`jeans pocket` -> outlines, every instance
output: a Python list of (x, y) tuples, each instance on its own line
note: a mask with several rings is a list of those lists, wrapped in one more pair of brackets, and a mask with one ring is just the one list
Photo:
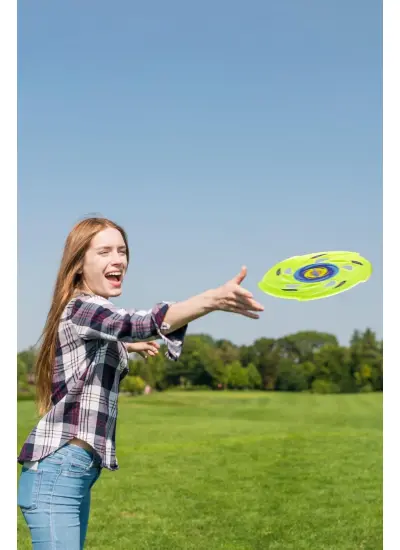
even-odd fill
[(63, 464), (64, 458), (63, 456), (56, 453), (52, 453), (41, 460), (42, 464), (51, 464), (56, 466), (60, 466)]
[(92, 462), (86, 464), (82, 462), (78, 461), (71, 461), (68, 468), (66, 473), (68, 474), (77, 475), (82, 475), (87, 473), (91, 470)]
[(92, 457), (87, 453), (81, 456), (76, 453), (72, 456), (68, 457), (68, 460), (64, 463), (63, 470), (63, 474), (69, 476), (73, 477), (82, 476), (89, 473), (91, 470), (94, 462)]
[(24, 510), (32, 510), (37, 509), (42, 476), (43, 472), (39, 470), (22, 469), (22, 471), (19, 479), (17, 499), (17, 503), (20, 508)]

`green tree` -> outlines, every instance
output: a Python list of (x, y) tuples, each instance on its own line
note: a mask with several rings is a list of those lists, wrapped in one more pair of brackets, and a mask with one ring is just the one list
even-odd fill
[(338, 345), (337, 337), (328, 333), (313, 331), (298, 331), (300, 332), (283, 337), (278, 340), (278, 344), (280, 349), (280, 353), (283, 358), (291, 359), (295, 362), (299, 362), (312, 361), (315, 353), (316, 353), (324, 346), (328, 344), (334, 345)]
[(235, 361), (228, 366), (228, 387), (232, 389), (243, 389), (249, 387), (249, 381), (248, 372), (247, 368), (244, 368), (239, 361)]
[(215, 344), (218, 354), (224, 364), (229, 364), (235, 361), (240, 360), (240, 349), (227, 339), (216, 340)]
[(26, 376), (28, 372), (28, 368), (26, 363), (19, 353), (17, 356), (17, 378), (18, 380), (23, 378), (24, 376), (26, 379)]
[(193, 385), (203, 385), (214, 386), (220, 382), (224, 377), (224, 366), (213, 341), (210, 337), (203, 335), (188, 335), (185, 340), (185, 344), (180, 359), (176, 362), (169, 361), (166, 365), (166, 378), (169, 385), (179, 385), (181, 377), (185, 378)]
[(245, 366), (251, 363), (255, 365), (262, 379), (262, 388), (266, 390), (270, 390), (274, 389), (278, 370), (278, 366), (280, 358), (279, 354), (279, 350), (274, 339), (266, 338), (259, 338), (250, 346), (242, 346), (240, 349), (240, 355), (241, 363)]
[(34, 373), (35, 365), (37, 354), (36, 349), (32, 346), (26, 350), (22, 351), (17, 354), (17, 359), (21, 360), (21, 365), (24, 364), (26, 370), (26, 374), (32, 374)]
[(248, 380), (249, 388), (256, 389), (260, 389), (262, 386), (262, 380), (259, 372), (255, 365), (253, 363), (249, 363), (246, 368), (247, 368)]
[(354, 392), (354, 381), (351, 373), (349, 361), (349, 352), (347, 348), (337, 345), (331, 344), (327, 344), (320, 349), (318, 353), (315, 354), (314, 361), (316, 367), (315, 372), (315, 379), (320, 380), (326, 380), (331, 382), (343, 392)]
[(281, 359), (278, 368), (278, 374), (275, 389), (282, 391), (303, 391), (308, 389), (308, 382), (306, 374), (301, 364), (294, 363), (289, 359)]
[(305, 378), (307, 382), (307, 387), (310, 388), (312, 383), (315, 378), (316, 368), (314, 362), (310, 361), (306, 361), (304, 362), (299, 364), (299, 367), (303, 373)]
[(363, 334), (355, 330), (351, 339), (349, 353), (349, 359), (350, 371), (354, 379), (355, 386), (360, 390), (365, 386), (370, 386), (376, 391), (383, 391), (383, 346), (382, 342), (377, 341), (375, 333), (371, 330), (367, 328)]
[(160, 390), (167, 388), (166, 373), (166, 368), (168, 360), (165, 356), (166, 349), (165, 345), (161, 345), (159, 352), (156, 356), (150, 356), (145, 360), (138, 356), (138, 358), (129, 362), (130, 374), (140, 376), (150, 387)]

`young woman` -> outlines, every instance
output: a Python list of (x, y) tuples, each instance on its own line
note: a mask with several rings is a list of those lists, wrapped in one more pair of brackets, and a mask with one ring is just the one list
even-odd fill
[(119, 386), (128, 369), (128, 351), (154, 355), (158, 350), (158, 344), (145, 340), (160, 339), (167, 345), (167, 357), (173, 360), (179, 358), (188, 323), (217, 310), (237, 313), (255, 319), (264, 308), (254, 300), (251, 293), (240, 286), (246, 275), (246, 268), (229, 282), (179, 303), (161, 302), (148, 311), (124, 310), (112, 304), (109, 299), (120, 295), (129, 260), (128, 240), (124, 230), (108, 219), (89, 218), (77, 224), (67, 238), (36, 365), (37, 402), (41, 418), (26, 440), (17, 459), (23, 465), (18, 488), (18, 503), (30, 530), (34, 550), (77, 550), (83, 548), (89, 519), (91, 489), (104, 468), (115, 470), (119, 468), (115, 452), (115, 435)]

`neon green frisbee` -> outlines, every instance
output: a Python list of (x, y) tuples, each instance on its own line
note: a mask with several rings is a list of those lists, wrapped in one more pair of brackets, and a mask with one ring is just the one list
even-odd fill
[(275, 297), (303, 301), (314, 300), (328, 297), (350, 289), (360, 283), (365, 282), (370, 278), (372, 271), (372, 264), (357, 253), (344, 251), (330, 251), (332, 252), (315, 253), (292, 257), (278, 263), (266, 273), (258, 285), (262, 291)]

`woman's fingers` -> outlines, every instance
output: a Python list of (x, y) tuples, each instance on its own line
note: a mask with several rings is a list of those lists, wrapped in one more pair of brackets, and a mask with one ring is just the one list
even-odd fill
[(226, 306), (226, 310), (231, 310), (229, 309), (233, 308), (245, 311), (258, 312), (263, 310), (255, 304), (250, 304), (245, 302), (241, 302), (237, 300), (230, 300), (232, 301), (227, 301)]
[(255, 300), (254, 299), (252, 293), (244, 289), (239, 286), (237, 286), (234, 290), (234, 295), (235, 297), (238, 302), (248, 304), (255, 308), (258, 311), (263, 311), (264, 307)]
[(264, 311), (264, 306), (263, 306), (255, 300), (252, 293), (246, 289), (240, 286), (247, 274), (247, 268), (243, 265), (241, 272), (227, 283), (218, 289), (217, 302), (217, 309), (224, 311), (228, 311), (240, 314), (251, 318), (258, 319), (258, 315), (251, 312), (259, 312)]
[(233, 306), (228, 309), (229, 313), (230, 312), (238, 314), (245, 316), (249, 318), (255, 319), (259, 319), (259, 315), (257, 314), (242, 308)]
[(254, 311), (263, 311), (264, 307), (253, 299), (246, 298), (241, 296), (234, 296), (233, 298), (228, 301), (232, 305), (246, 308), (247, 309)]
[(152, 356), (156, 356), (158, 353), (160, 346), (157, 342), (149, 342), (148, 344), (147, 351), (148, 355)]
[(160, 346), (157, 342), (143, 342), (138, 345), (136, 344), (134, 349), (130, 350), (135, 352), (145, 359), (149, 356), (155, 356), (158, 354)]
[(158, 350), (160, 346), (157, 342), (149, 342), (148, 345), (148, 349), (158, 351)]
[(249, 298), (253, 298), (253, 294), (248, 290), (238, 285), (234, 285), (232, 289), (232, 292), (236, 295), (243, 297)]

